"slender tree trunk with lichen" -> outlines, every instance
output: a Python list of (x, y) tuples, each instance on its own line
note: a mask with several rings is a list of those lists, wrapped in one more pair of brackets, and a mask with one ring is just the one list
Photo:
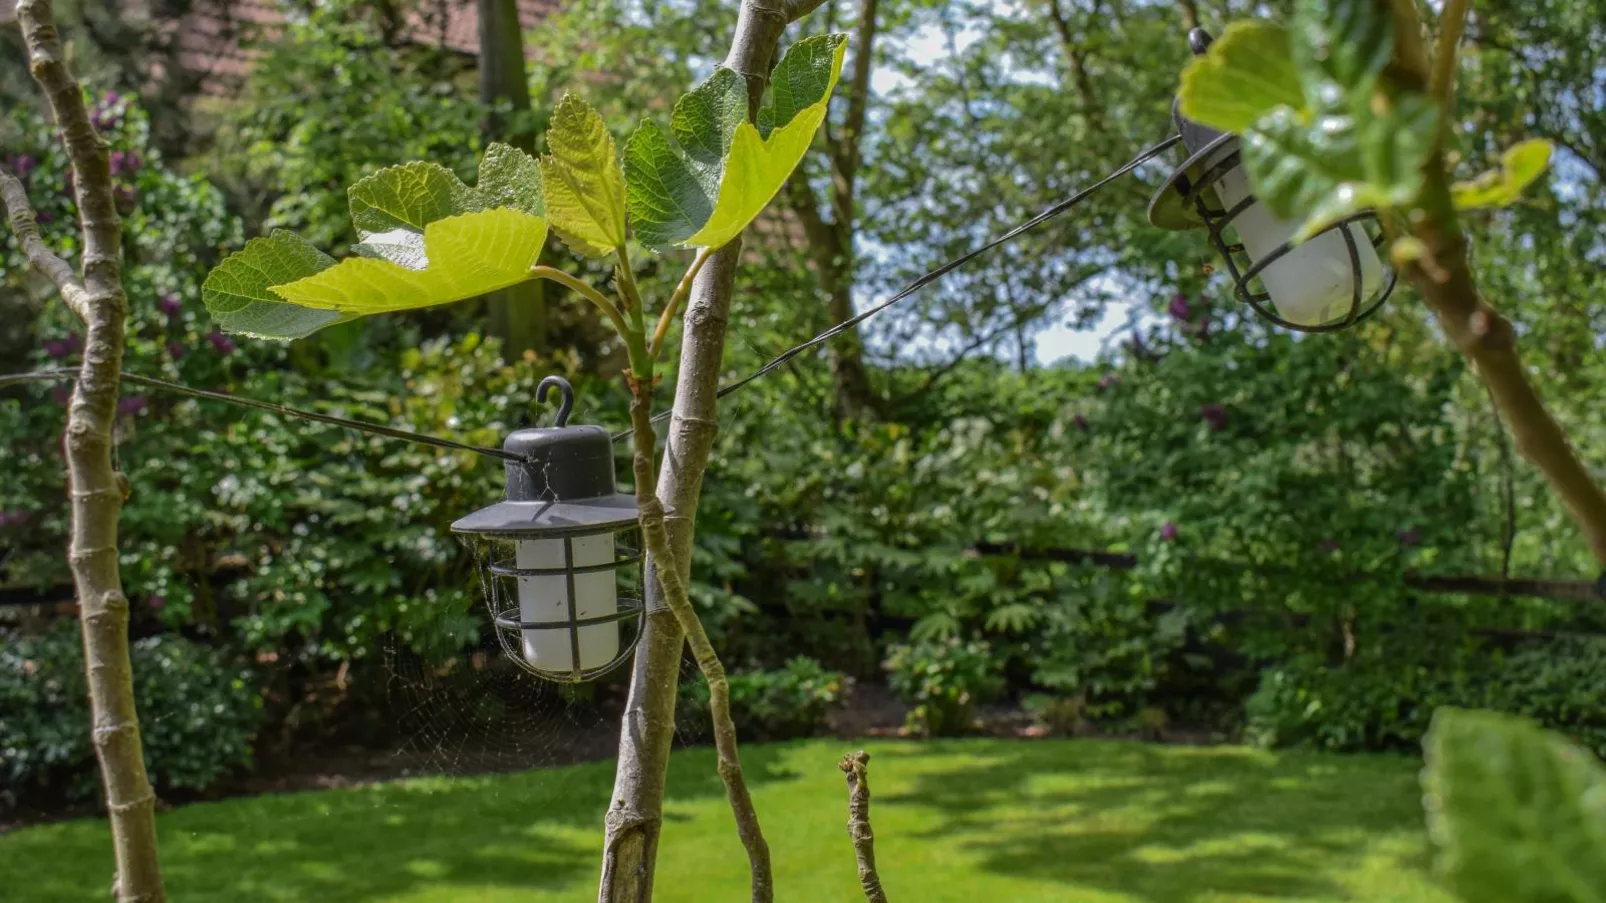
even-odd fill
[(92, 719), (92, 737), (105, 791), (116, 864), (115, 894), (120, 903), (158, 903), (165, 899), (157, 852), (155, 798), (145, 768), (133, 692), (128, 643), (128, 605), (118, 570), (117, 527), (128, 483), (112, 464), (113, 429), (119, 388), (127, 302), (122, 284), (121, 223), (115, 205), (106, 147), (90, 123), (79, 84), (66, 68), (49, 0), (22, 0), (16, 5), (34, 76), (46, 93), (72, 167), (82, 235), (82, 275), (40, 241), (35, 219), (20, 182), (6, 173), (0, 180), (11, 225), (32, 265), (55, 283), (65, 303), (84, 322), (86, 333), (82, 364), (69, 406), (65, 440), (72, 518), (69, 560), (78, 598)]
[[(634, 662), (630, 692), (622, 722), (616, 780), (607, 819), (599, 903), (650, 903), (652, 895), (669, 756), (674, 733), (674, 709), (685, 634), (663, 598), (657, 558), (648, 554), (646, 590), (649, 613), (643, 619), (643, 636)], [(662, 507), (665, 534), (681, 583), (689, 579), (695, 515), (703, 479), (717, 431), (717, 392), (727, 325), (741, 247), (740, 237), (710, 256), (693, 281), (684, 320), (677, 383), (655, 495)], [(742, 75), (748, 84), (750, 118), (755, 118), (785, 25), (818, 7), (820, 0), (743, 0), (733, 41), (724, 65)]]

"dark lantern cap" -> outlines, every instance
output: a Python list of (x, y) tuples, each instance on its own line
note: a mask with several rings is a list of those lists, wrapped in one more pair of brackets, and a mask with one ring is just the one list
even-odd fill
[(504, 501), (460, 518), (450, 526), (455, 533), (537, 538), (604, 532), (632, 525), (638, 516), (634, 496), (618, 493), (615, 479), (612, 436), (602, 427), (593, 425), (567, 426), (567, 420), (573, 405), (573, 389), (567, 381), (555, 376), (544, 378), (537, 391), (537, 402), (544, 401), (549, 389), (555, 386), (562, 391), (562, 404), (554, 427), (523, 429), (511, 433), (504, 442), (503, 449), (520, 456), (520, 460), (505, 462), (506, 488)]

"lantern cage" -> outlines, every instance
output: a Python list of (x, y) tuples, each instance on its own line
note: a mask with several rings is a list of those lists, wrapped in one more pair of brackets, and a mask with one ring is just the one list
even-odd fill
[(489, 616), (505, 655), (526, 671), (547, 680), (564, 683), (587, 682), (610, 672), (631, 657), (640, 638), (643, 580), (635, 498), (616, 492), (611, 436), (599, 426), (567, 426), (573, 390), (561, 377), (547, 377), (538, 388), (538, 401), (554, 386), (562, 388), (563, 400), (555, 427), (519, 430), (509, 435), (502, 447), (520, 457), (506, 462), (506, 499), (455, 521), (450, 528), (475, 550)]
[[(1148, 213), (1150, 224), (1175, 232), (1204, 227), (1233, 281), (1236, 296), (1263, 318), (1284, 328), (1311, 333), (1345, 330), (1375, 313), (1392, 293), (1399, 275), (1378, 254), (1384, 239), (1381, 222), (1374, 211), (1362, 211), (1341, 219), (1298, 245), (1289, 240), (1299, 224), (1276, 218), (1251, 192), (1241, 169), (1240, 139), (1185, 119), (1174, 104), (1173, 117), (1188, 158), (1173, 171), (1152, 199)], [(1190, 46), (1196, 55), (1206, 52), (1212, 39), (1202, 28), (1189, 32)]]

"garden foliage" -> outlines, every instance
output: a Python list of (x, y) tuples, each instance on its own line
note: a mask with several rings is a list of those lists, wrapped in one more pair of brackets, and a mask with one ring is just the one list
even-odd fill
[[(874, 368), (882, 416), (837, 423), (821, 363), (805, 357), (721, 404), (721, 435), (699, 514), (691, 593), (730, 666), (738, 724), (766, 738), (810, 731), (842, 689), (835, 672), (896, 683), (931, 733), (963, 730), (979, 701), (1035, 697), (1056, 723), (1125, 731), (1147, 710), (1229, 737), (1342, 749), (1413, 749), (1441, 704), (1525, 714), (1603, 750), (1601, 646), (1586, 638), (1512, 638), (1511, 632), (1596, 633), (1606, 629), (1599, 607), (1409, 591), (1406, 573), (1500, 573), (1509, 539), (1513, 574), (1594, 578), (1572, 528), (1529, 470), (1506, 462), (1477, 379), (1441, 347), (1404, 293), (1373, 322), (1337, 336), (1295, 337), (1269, 330), (1232, 304), (1222, 280), (1199, 273), (1206, 253), (1138, 228), (1125, 202), (954, 275), (884, 333), (899, 347), (932, 330), (1017, 328), (1021, 350), (1093, 273), (1144, 303), (1127, 339), (1087, 365), (1012, 367), (998, 343), (953, 362), (889, 355)], [(466, 308), (336, 322), (368, 311), (352, 286), (378, 274), (413, 304), (434, 304), (480, 292), (534, 261), (540, 220), (581, 253), (633, 238), (651, 250), (718, 241), (772, 198), (805, 146), (787, 123), (816, 123), (841, 61), (841, 42), (817, 37), (789, 57), (757, 127), (738, 117), (733, 79), (718, 74), (616, 147), (613, 94), (663, 97), (663, 86), (596, 79), (596, 108), (554, 97), (546, 163), (517, 150), (481, 148), (462, 91), (419, 60), (381, 71), (374, 37), (329, 10), (289, 29), (231, 123), (233, 156), (217, 180), (253, 202), (233, 206), (196, 161), (168, 161), (148, 145), (146, 115), (130, 97), (96, 97), (128, 221), (129, 371), (492, 445), (533, 417), (533, 385), (549, 371), (571, 375), (581, 395), (576, 420), (624, 426), (616, 349), (597, 342), (506, 362)], [(350, 696), (383, 682), (389, 657), (437, 664), (488, 649), (471, 563), (445, 528), (500, 491), (496, 463), (129, 386), (116, 455), (133, 488), (122, 522), (122, 564), (140, 649), (213, 650), (232, 677), (206, 691), (238, 715), (202, 764), (163, 765), (159, 720), (146, 731), (157, 780), (188, 787), (235, 768), (250, 747), (323, 738), (359, 720)], [(1160, 7), (1133, 9), (1123, 27), (1089, 20), (1112, 90), (1092, 109), (1056, 76), (1013, 82), (996, 61), (1056, 58), (1046, 23), (957, 12), (979, 35), (951, 72), (921, 60), (894, 61), (919, 83), (869, 119), (865, 235), (910, 254), (861, 262), (865, 286), (886, 285), (1063, 195), (1067, 169), (1131, 155), (1110, 138), (1161, 126), (1184, 49)], [(1464, 81), (1463, 102), (1488, 129), (1465, 137), (1465, 197), (1522, 203), (1470, 212), (1482, 283), (1510, 298), (1544, 391), (1598, 468), (1606, 430), (1599, 310), (1601, 201), (1599, 111), (1577, 110), (1550, 130), (1579, 129), (1566, 160), (1576, 191), (1537, 180), (1539, 147), (1509, 141), (1509, 122), (1546, 122), (1555, 98), (1596, 96), (1599, 69), (1580, 63), (1581, 3), (1554, 2), (1555, 29), (1502, 2), (1487, 5), (1490, 40)], [(1393, 199), (1409, 188), (1409, 145), (1375, 158), (1307, 141), (1314, 93), (1294, 50), (1306, 33), (1269, 25), (1230, 29), (1189, 74), (1192, 91), (1248, 47), (1268, 71), (1205, 117), (1299, 150), (1289, 191), (1367, 184)], [(0, 393), (0, 583), (60, 599), (66, 526), (58, 389), (32, 383)], [(738, 284), (727, 365), (736, 373), (821, 328), (817, 288), (785, 231), (762, 219)], [(69, 315), (46, 297), (8, 242), (0, 340), (4, 372), (72, 365), (77, 351)], [(73, 252), (63, 161), (40, 117), (16, 109), (5, 124), (10, 165), (24, 175), (52, 247)], [(1366, 57), (1328, 65), (1346, 142), (1377, 127), (1354, 99), (1376, 72)], [(72, 644), (9, 628), (3, 643), (54, 674), (73, 672)], [(1120, 571), (1030, 554), (1046, 548), (1131, 552), (1138, 567)], [(486, 259), (471, 283), (432, 272), (456, 244)], [(295, 345), (238, 340), (216, 330), (203, 300), (231, 326), (284, 336), (319, 330)], [(78, 750), (66, 719), (28, 730), (40, 750)], [(267, 281), (207, 273), (230, 253), (266, 262)], [(57, 760), (31, 757), (18, 787), (62, 783)], [(640, 255), (641, 279), (673, 280), (661, 257)], [(624, 51), (604, 37), (566, 61)], [(271, 233), (242, 247), (241, 214)], [(996, 103), (960, 103), (987, 84)], [(1534, 61), (1513, 47), (1561, 48)]]

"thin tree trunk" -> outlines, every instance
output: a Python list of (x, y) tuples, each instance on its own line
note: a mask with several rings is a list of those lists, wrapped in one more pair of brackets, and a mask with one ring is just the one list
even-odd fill
[[(651, 903), (669, 754), (674, 732), (674, 710), (684, 636), (672, 612), (665, 609), (653, 559), (648, 556), (646, 589), (648, 609), (657, 609), (643, 620), (644, 635), (634, 661), (630, 693), (622, 722), (616, 781), (607, 818), (599, 903)], [(675, 399), (658, 480), (658, 497), (663, 504), (669, 540), (683, 579), (689, 579), (693, 531), (702, 481), (717, 431), (717, 391), (741, 237), (712, 255), (694, 281), (685, 316)], [(732, 45), (724, 65), (743, 75), (748, 84), (750, 118), (755, 118), (784, 26), (814, 9), (821, 0), (743, 0)]]
[[(853, 38), (854, 58), (847, 86), (847, 110), (833, 143), (831, 193), (833, 239), (830, 245), (830, 272), (826, 284), (830, 322), (837, 323), (853, 317), (855, 206), (856, 177), (863, 159), (861, 147), (869, 98), (879, 0), (861, 0)], [(829, 345), (828, 354), (836, 388), (838, 413), (846, 419), (859, 419), (876, 409), (876, 401), (870, 382), (859, 331), (855, 328), (839, 336)]]
[(1192, 30), (1200, 25), (1198, 10), (1195, 0), (1178, 0), (1177, 6), (1185, 30)]
[[(535, 149), (535, 134), (529, 116), (531, 105), (517, 0), (476, 0), (479, 52), (479, 97), (489, 107), (483, 129), (488, 140), (503, 141), (531, 153)], [(504, 356), (511, 361), (527, 351), (544, 351), (547, 344), (546, 281), (533, 280), (488, 296), (490, 330), (502, 339)], [(506, 106), (506, 113), (496, 107)]]
[(113, 431), (124, 342), (126, 299), (122, 285), (121, 224), (114, 202), (106, 147), (92, 127), (79, 85), (65, 66), (49, 0), (21, 0), (17, 8), (34, 76), (45, 91), (72, 164), (83, 243), (81, 281), (37, 240), (35, 221), (19, 183), (6, 178), (6, 205), (15, 231), (26, 246), (32, 233), (31, 262), (55, 282), (65, 301), (85, 323), (86, 337), (82, 363), (69, 408), (66, 435), (72, 520), (69, 560), (78, 597), (92, 718), (92, 737), (105, 789), (117, 872), (114, 892), (121, 903), (158, 903), (165, 899), (157, 852), (155, 798), (146, 772), (135, 704), (127, 639), (128, 605), (118, 571), (117, 524), (128, 483), (112, 464)]
[[(1441, 142), (1423, 166), (1424, 188), (1419, 202), (1426, 215), (1414, 217), (1408, 227), (1423, 249), (1420, 257), (1403, 268), (1406, 276), (1422, 295), (1450, 341), (1474, 365), (1510, 431), (1518, 451), (1540, 470), (1582, 531), (1585, 540), (1597, 560), (1606, 568), (1606, 493), (1579, 457), (1533, 387), (1517, 352), (1515, 331), (1510, 322), (1484, 300), (1472, 279), (1467, 244), (1451, 196), (1450, 177)], [(1457, 48), (1470, 0), (1448, 0), (1440, 17), (1438, 44), (1431, 58), (1422, 40), (1418, 12), (1411, 0), (1373, 0), (1382, 12), (1394, 15), (1396, 40), (1391, 73), (1409, 87), (1428, 93), (1447, 107), (1453, 95)]]

